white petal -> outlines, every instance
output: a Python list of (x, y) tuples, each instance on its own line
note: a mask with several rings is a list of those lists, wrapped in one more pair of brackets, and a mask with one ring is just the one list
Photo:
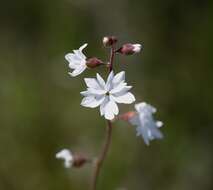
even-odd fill
[(97, 97), (91, 96), (87, 96), (89, 97), (84, 97), (81, 103), (82, 106), (87, 107), (94, 108), (98, 106), (103, 102), (105, 97), (103, 96)]
[(161, 121), (157, 121), (156, 124), (157, 127), (159, 128), (163, 126), (163, 122)]
[(93, 78), (84, 78), (84, 80), (87, 86), (90, 88), (100, 89), (100, 88), (99, 84), (97, 80)]
[(142, 45), (140, 44), (133, 44), (134, 49), (133, 50), (134, 52), (139, 53), (141, 51)]
[(111, 94), (117, 93), (123, 90), (124, 88), (125, 86), (126, 88), (127, 83), (121, 82), (123, 83), (121, 83), (111, 90), (110, 91)]
[(86, 65), (82, 65), (78, 67), (72, 72), (69, 72), (69, 74), (73, 77), (74, 77), (80, 74), (86, 69)]
[(113, 85), (116, 85), (120, 83), (125, 80), (125, 73), (126, 72), (122, 71), (118, 73), (114, 76), (112, 83), (113, 81)]
[(113, 71), (111, 71), (107, 79), (106, 86), (107, 91), (112, 89), (112, 81), (114, 77), (114, 75)]
[(140, 121), (138, 115), (137, 115), (133, 116), (133, 117), (129, 119), (129, 121), (132, 125), (136, 125), (136, 126), (140, 125)]
[(82, 45), (79, 49), (81, 51), (85, 48), (86, 48), (88, 44), (86, 43)]
[(142, 136), (144, 141), (146, 145), (147, 145), (151, 144), (148, 142), (152, 139), (150, 137), (151, 133), (150, 135), (150, 130), (145, 126), (139, 126), (136, 128), (137, 134), (137, 136)]
[(65, 55), (65, 58), (67, 61), (72, 63), (73, 62), (80, 62), (82, 59), (80, 57), (76, 56), (77, 55), (73, 53), (69, 53)]
[(64, 149), (62, 150), (56, 154), (56, 158), (59, 159), (65, 160), (64, 161), (64, 166), (67, 168), (71, 167), (73, 163), (73, 157), (71, 152), (67, 149)]
[(115, 96), (121, 96), (127, 93), (132, 87), (133, 86), (126, 86), (124, 87), (119, 91), (112, 94)]
[(136, 104), (135, 103), (135, 108), (139, 113), (141, 109), (142, 110), (143, 107), (147, 105), (145, 102), (140, 103)]
[(106, 91), (101, 89), (89, 88), (88, 87), (88, 92), (89, 92), (94, 95), (105, 95), (106, 93)]
[(111, 97), (110, 95), (110, 100), (109, 105), (111, 109), (112, 112), (116, 115), (118, 115), (119, 111), (117, 104), (115, 102)]
[(100, 106), (100, 112), (101, 116), (105, 114), (105, 107), (109, 100), (109, 96), (105, 96), (105, 98), (101, 105)]
[(107, 120), (111, 120), (115, 117), (113, 116), (116, 115), (120, 112), (119, 111), (117, 104), (112, 100), (108, 97), (107, 96), (102, 104), (101, 103), (100, 109), (101, 115), (105, 115), (104, 116)]
[(86, 59), (86, 56), (79, 50), (73, 50), (73, 51), (78, 58), (84, 60)]
[(105, 82), (101, 76), (97, 73), (96, 75), (97, 79), (98, 82), (102, 89), (105, 89), (106, 84), (105, 83)]
[(79, 93), (82, 95), (85, 96), (91, 96), (92, 94), (88, 91), (83, 91)]
[(147, 102), (140, 102), (142, 103), (135, 104), (135, 109), (139, 112), (146, 112), (148, 115), (148, 113), (151, 114), (156, 112), (158, 110), (156, 108), (151, 105), (146, 103)]
[(133, 94), (129, 92), (125, 93), (125, 94), (121, 96), (116, 96), (118, 97), (114, 96), (113, 95), (113, 99), (118, 103), (121, 103), (130, 104), (134, 102), (135, 100), (135, 98)]

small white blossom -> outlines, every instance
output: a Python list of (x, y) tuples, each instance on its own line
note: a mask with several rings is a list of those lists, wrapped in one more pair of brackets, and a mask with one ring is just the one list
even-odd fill
[(135, 53), (139, 53), (141, 51), (142, 45), (140, 44), (133, 44), (133, 50)]
[(73, 69), (73, 72), (69, 72), (69, 74), (73, 77), (74, 77), (80, 74), (87, 68), (86, 61), (86, 56), (82, 53), (83, 49), (88, 45), (86, 44), (82, 45), (78, 50), (73, 50), (74, 53), (69, 53), (65, 55), (65, 59), (69, 62), (69, 65), (70, 69)]
[(140, 135), (143, 137), (144, 141), (147, 145), (149, 145), (149, 141), (155, 139), (162, 139), (163, 137), (163, 135), (158, 128), (164, 125), (163, 124), (161, 121), (155, 121), (152, 114), (156, 112), (156, 108), (144, 102), (137, 104), (135, 106), (136, 111), (137, 111), (135, 115), (129, 120), (131, 124), (136, 126), (137, 136), (141, 136)]
[(62, 150), (56, 154), (56, 158), (59, 159), (65, 160), (64, 161), (64, 166), (65, 168), (69, 168), (73, 165), (73, 161), (74, 161), (72, 153), (67, 149), (64, 149)]
[(127, 86), (127, 84), (125, 81), (125, 73), (124, 71), (120, 72), (114, 76), (114, 74), (112, 70), (108, 77), (106, 83), (105, 82), (102, 77), (98, 74), (97, 73), (97, 78), (85, 78), (85, 80), (87, 87), (87, 91), (85, 91), (81, 92), (81, 94), (86, 97), (84, 97), (81, 103), (82, 106), (87, 107), (94, 108), (100, 106), (100, 112), (101, 116), (105, 115), (104, 116), (107, 120), (111, 120), (119, 113), (119, 109), (118, 108), (117, 103), (131, 104), (135, 101), (135, 97), (132, 93), (128, 92), (132, 87), (133, 86)]

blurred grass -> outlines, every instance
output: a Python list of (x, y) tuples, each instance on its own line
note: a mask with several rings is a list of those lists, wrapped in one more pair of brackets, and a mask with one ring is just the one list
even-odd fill
[[(90, 110), (79, 106), (81, 99), (79, 94), (85, 87), (82, 81), (83, 77), (91, 76), (100, 70), (88, 71), (77, 78), (71, 78), (67, 75), (68, 69), (64, 56), (69, 51), (88, 41), (87, 55), (100, 57), (107, 60), (108, 52), (101, 46), (101, 37), (112, 34), (119, 36), (119, 43), (130, 42), (140, 42), (145, 46), (142, 54), (136, 56), (116, 58), (116, 63), (121, 62), (125, 64), (116, 65), (116, 70), (127, 70), (127, 81), (134, 86), (133, 91), (139, 101), (147, 101), (158, 108), (157, 117), (166, 123), (163, 129), (166, 138), (162, 141), (154, 141), (150, 147), (146, 147), (141, 138), (135, 138), (135, 130), (124, 123), (117, 122), (113, 134), (113, 143), (100, 180), (100, 189), (106, 190), (124, 187), (131, 190), (150, 189), (177, 190), (182, 189), (209, 190), (213, 188), (212, 177), (213, 158), (212, 145), (213, 141), (211, 135), (213, 131), (212, 124), (213, 89), (212, 64), (213, 58), (212, 53), (213, 9), (211, 1), (169, 1), (137, 0), (133, 1), (121, 0), (114, 1), (92, 0), (33, 1), (22, 0), (13, 2), (9, 1), (2, 2), (0, 10), (0, 102), (1, 106), (0, 113), (0, 189), (4, 190), (83, 189), (88, 189), (91, 167), (87, 166), (81, 170), (65, 171), (59, 161), (55, 160), (54, 155), (59, 149), (66, 147), (79, 151), (84, 151), (93, 156), (97, 154), (103, 141), (105, 122), (99, 115), (98, 110)], [(123, 111), (133, 107), (121, 106)], [(104, 74), (104, 69), (99, 71)]]

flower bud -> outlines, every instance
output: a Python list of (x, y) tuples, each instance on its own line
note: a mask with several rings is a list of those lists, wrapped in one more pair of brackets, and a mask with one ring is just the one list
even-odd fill
[(118, 52), (125, 55), (131, 55), (137, 53), (139, 53), (141, 51), (142, 47), (142, 45), (140, 44), (133, 44), (127, 43), (129, 44), (124, 44), (122, 47), (117, 50), (117, 52)]
[(103, 62), (97, 58), (95, 57), (91, 58), (90, 58), (86, 60), (86, 63), (87, 67), (92, 68), (94, 68), (103, 64)]
[(135, 111), (130, 111), (128, 112), (127, 112), (118, 116), (118, 119), (121, 120), (128, 121), (137, 114), (136, 113)]
[(83, 165), (89, 161), (89, 159), (84, 155), (80, 153), (75, 154), (73, 155), (74, 159), (73, 166), (78, 168), (83, 166)]
[(67, 168), (76, 167), (78, 168), (84, 165), (86, 163), (91, 161), (84, 155), (80, 153), (72, 153), (70, 150), (66, 149), (62, 149), (61, 151), (56, 154), (56, 158), (59, 159), (63, 160), (64, 162), (64, 167)]
[(105, 36), (104, 38), (103, 36), (103, 41), (102, 41), (104, 46), (108, 47), (111, 46), (117, 42), (117, 38), (114, 36)]

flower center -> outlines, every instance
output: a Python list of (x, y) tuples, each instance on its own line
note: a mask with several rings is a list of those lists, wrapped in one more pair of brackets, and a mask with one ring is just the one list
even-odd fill
[(106, 95), (109, 96), (111, 94), (108, 92), (106, 92)]

